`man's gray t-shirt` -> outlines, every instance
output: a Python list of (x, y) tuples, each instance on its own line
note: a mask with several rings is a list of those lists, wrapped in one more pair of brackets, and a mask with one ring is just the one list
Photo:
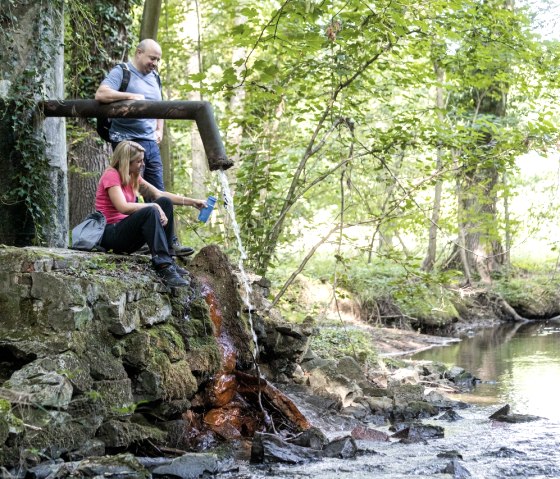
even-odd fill
[[(157, 119), (149, 119), (115, 118), (111, 120), (110, 137), (111, 141), (117, 142), (134, 139), (143, 140), (155, 140), (155, 133), (157, 126)], [(145, 75), (140, 72), (129, 62), (127, 64), (130, 71), (130, 80), (126, 90), (128, 93), (143, 94), (146, 100), (161, 101), (162, 99), (159, 83), (154, 72)], [(115, 66), (109, 73), (102, 83), (117, 91), (120, 89), (123, 77), (123, 69), (119, 66)]]

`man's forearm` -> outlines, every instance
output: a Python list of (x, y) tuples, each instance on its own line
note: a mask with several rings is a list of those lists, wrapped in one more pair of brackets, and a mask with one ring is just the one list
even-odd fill
[(101, 85), (98, 89), (95, 96), (96, 100), (102, 103), (111, 103), (116, 101), (131, 100), (145, 100), (144, 95), (131, 93), (127, 92), (122, 92), (112, 89), (105, 85)]

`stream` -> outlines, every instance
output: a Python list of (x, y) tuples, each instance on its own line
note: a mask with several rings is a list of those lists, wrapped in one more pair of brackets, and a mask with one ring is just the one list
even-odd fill
[[(238, 472), (226, 476), (247, 479), (295, 478), (348, 479), (376, 477), (396, 479), (405, 478), (517, 478), (560, 478), (560, 321), (506, 324), (477, 332), (459, 342), (415, 354), (411, 359), (435, 361), (462, 367), (481, 380), (469, 394), (456, 394), (454, 399), (469, 403), (471, 407), (455, 410), (462, 419), (452, 422), (430, 419), (423, 422), (445, 427), (445, 438), (430, 440), (426, 443), (405, 444), (392, 440), (388, 442), (357, 441), (360, 453), (354, 460), (326, 459), (320, 462), (293, 466), (277, 464), (257, 465), (242, 464)], [(539, 421), (513, 424), (493, 421), (488, 417), (506, 403), (515, 413), (539, 416)], [(337, 437), (349, 431), (330, 431), (326, 419), (313, 422), (331, 437)], [(452, 457), (458, 457), (463, 470), (448, 473), (444, 472)], [(389, 432), (387, 427), (372, 426), (379, 430)]]
[(471, 397), (464, 397), (463, 400), (470, 402), (487, 402), (497, 404), (509, 404), (515, 412), (540, 416), (558, 422), (560, 418), (559, 396), (560, 392), (560, 321), (556, 320), (502, 325), (496, 328), (486, 329), (466, 339), (442, 348), (436, 348), (416, 354), (411, 358), (417, 360), (429, 360), (462, 367), (482, 381), (475, 388)]

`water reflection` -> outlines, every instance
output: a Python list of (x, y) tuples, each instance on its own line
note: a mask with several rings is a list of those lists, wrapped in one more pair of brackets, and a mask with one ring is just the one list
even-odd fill
[(416, 354), (411, 358), (438, 361), (450, 365), (454, 364), (463, 367), (482, 380), (482, 384), (477, 386), (473, 394), (488, 402), (489, 398), (501, 403), (509, 403), (515, 412), (535, 415), (560, 420), (560, 411), (557, 398), (560, 394), (560, 322), (556, 321), (506, 324), (495, 328), (481, 331), (472, 337), (451, 345), (426, 351)]

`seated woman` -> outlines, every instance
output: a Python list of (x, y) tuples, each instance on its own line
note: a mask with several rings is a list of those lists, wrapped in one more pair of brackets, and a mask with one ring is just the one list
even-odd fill
[[(100, 179), (96, 194), (96, 209), (105, 215), (107, 223), (101, 242), (103, 248), (119, 253), (133, 253), (147, 243), (151, 253), (153, 267), (166, 285), (173, 286), (187, 286), (188, 282), (179, 275), (187, 272), (174, 263), (170, 251), (173, 235), (173, 205), (189, 205), (201, 210), (206, 204), (205, 200), (194, 199), (159, 190), (141, 178), (144, 156), (144, 147), (132, 141), (123, 141), (118, 144), (112, 157), (110, 167), (105, 170)], [(136, 202), (139, 194), (152, 199), (151, 203)]]

